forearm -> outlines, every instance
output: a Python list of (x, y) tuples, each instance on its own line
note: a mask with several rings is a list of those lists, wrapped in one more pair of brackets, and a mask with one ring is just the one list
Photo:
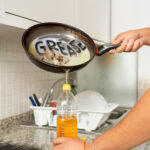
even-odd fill
[[(123, 120), (114, 127), (105, 133), (94, 140), (96, 150), (126, 150), (130, 149), (135, 146), (140, 144), (150, 139), (150, 90), (143, 95), (143, 96), (132, 110)], [(89, 147), (91, 146), (90, 144)]]
[(150, 28), (142, 28), (144, 29), (139, 29), (139, 33), (144, 45), (149, 45), (150, 47)]

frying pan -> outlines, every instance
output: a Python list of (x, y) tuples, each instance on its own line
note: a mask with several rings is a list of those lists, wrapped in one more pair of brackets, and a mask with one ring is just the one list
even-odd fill
[[(35, 25), (31, 27), (25, 31), (22, 37), (22, 44), (25, 51), (30, 60), (36, 65), (41, 68), (48, 71), (56, 73), (64, 73), (67, 69), (70, 72), (76, 71), (86, 66), (96, 55), (100, 56), (112, 49), (114, 49), (120, 46), (121, 45), (112, 45), (109, 43), (100, 45), (97, 47), (92, 38), (84, 32), (79, 29), (72, 26), (60, 23), (50, 22), (48, 23), (42, 23)], [(47, 61), (43, 61), (41, 58), (46, 51), (56, 53), (60, 53), (70, 61), (73, 57), (74, 56), (76, 56), (76, 58), (82, 54), (82, 59), (84, 58), (85, 59), (84, 55), (83, 51), (84, 52), (88, 53), (89, 58), (88, 58), (82, 62), (81, 60), (80, 64), (78, 60), (73, 64), (69, 65), (53, 63)]]

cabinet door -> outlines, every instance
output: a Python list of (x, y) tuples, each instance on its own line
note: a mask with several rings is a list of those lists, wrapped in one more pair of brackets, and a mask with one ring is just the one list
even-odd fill
[(83, 30), (91, 36), (91, 37), (108, 42), (110, 39), (110, 4), (110, 0), (78, 0), (78, 20), (78, 27)]
[(30, 19), (34, 21), (41, 22), (57, 22), (68, 23), (74, 25), (76, 25), (77, 21), (77, 8), (76, 10), (77, 4), (77, 0), (44, 0), (40, 1), (36, 0), (5, 0), (5, 12), (8, 13), (16, 15), (21, 17)]

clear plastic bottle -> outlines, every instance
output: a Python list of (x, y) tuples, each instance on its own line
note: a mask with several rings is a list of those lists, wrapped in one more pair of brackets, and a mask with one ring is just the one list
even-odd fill
[(64, 137), (77, 138), (78, 131), (77, 130), (77, 104), (74, 96), (71, 91), (71, 87), (70, 84), (64, 84), (63, 87), (63, 92), (58, 99), (57, 110), (57, 137)]

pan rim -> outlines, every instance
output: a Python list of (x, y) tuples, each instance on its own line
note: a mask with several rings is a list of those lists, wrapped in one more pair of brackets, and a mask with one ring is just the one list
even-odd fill
[[(45, 23), (40, 23), (32, 26), (27, 29), (23, 34), (22, 39), (22, 45), (24, 49), (26, 52), (26, 53), (30, 58), (35, 60), (36, 61), (46, 65), (50, 67), (61, 68), (59, 67), (63, 68), (67, 68), (70, 69), (74, 67), (78, 67), (83, 66), (86, 64), (87, 64), (95, 57), (96, 53), (96, 46), (93, 40), (88, 34), (81, 30), (73, 26), (67, 24), (56, 22), (43, 22)], [(43, 26), (60, 26), (68, 28), (77, 32), (79, 32), (84, 36), (88, 38), (88, 39), (92, 44), (91, 48), (93, 49), (93, 54), (88, 61), (85, 62), (77, 65), (67, 66), (62, 66), (64, 65), (59, 66), (59, 65), (52, 64), (42, 61), (41, 60), (36, 58), (31, 54), (28, 51), (26, 45), (25, 39), (28, 37), (29, 33), (37, 28), (41, 27)]]

